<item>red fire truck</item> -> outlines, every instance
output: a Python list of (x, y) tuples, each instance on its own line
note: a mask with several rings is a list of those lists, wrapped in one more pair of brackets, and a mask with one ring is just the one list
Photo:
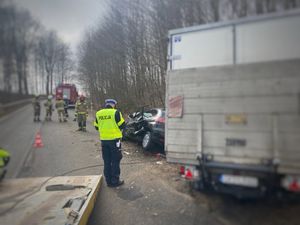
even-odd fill
[(56, 88), (56, 97), (60, 96), (62, 99), (64, 96), (68, 99), (69, 105), (69, 107), (74, 107), (77, 99), (78, 97), (78, 93), (75, 85), (73, 84), (69, 84), (63, 83), (65, 84), (59, 84)]

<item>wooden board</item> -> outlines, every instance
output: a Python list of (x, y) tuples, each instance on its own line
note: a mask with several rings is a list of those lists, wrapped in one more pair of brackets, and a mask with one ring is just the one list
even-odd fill
[[(64, 224), (67, 222), (67, 217), (62, 207), (71, 199), (78, 197), (87, 196), (87, 198), (79, 213), (78, 219), (75, 221), (74, 225), (85, 225), (92, 210), (95, 202), (96, 197), (100, 187), (102, 176), (68, 176), (66, 177), (56, 177), (50, 180), (45, 185), (44, 182), (50, 179), (46, 177), (40, 178), (8, 179), (0, 183), (0, 213), (7, 211), (5, 214), (0, 217), (0, 225), (7, 225), (11, 224), (16, 225), (22, 225), (37, 224), (41, 225)], [(46, 191), (45, 186), (54, 184), (60, 184), (79, 185), (86, 186), (86, 188), (77, 188), (73, 190), (61, 191)], [(20, 202), (13, 208), (12, 208), (16, 202)]]

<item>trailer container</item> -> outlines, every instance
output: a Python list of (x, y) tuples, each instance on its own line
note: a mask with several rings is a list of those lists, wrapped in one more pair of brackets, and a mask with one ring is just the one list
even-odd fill
[(253, 197), (264, 196), (269, 193), (294, 193), (300, 191), (300, 37), (300, 10), (272, 14), (258, 17), (173, 30), (169, 31), (168, 67), (166, 83), (166, 109), (167, 113), (166, 126), (165, 148), (168, 162), (178, 163), (182, 165), (180, 172), (198, 188), (212, 188), (217, 191), (233, 194), (239, 197)]

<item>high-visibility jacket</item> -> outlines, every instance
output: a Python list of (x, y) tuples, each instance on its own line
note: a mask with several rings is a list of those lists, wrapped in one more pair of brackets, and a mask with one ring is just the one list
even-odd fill
[(10, 157), (10, 154), (6, 151), (4, 149), (0, 148), (0, 168), (5, 166), (7, 163)]
[(98, 130), (100, 135), (100, 140), (113, 140), (122, 138), (122, 132), (119, 127), (125, 122), (120, 112), (120, 121), (117, 122), (115, 118), (115, 113), (116, 115), (117, 110), (112, 108), (106, 108), (101, 110), (96, 113), (96, 121), (94, 122), (94, 126), (99, 129)]
[(88, 113), (88, 109), (87, 105), (85, 101), (81, 102), (82, 101), (78, 100), (75, 105), (75, 115), (80, 114), (87, 115)]
[(59, 110), (63, 110), (64, 108), (64, 101), (62, 100), (56, 100), (56, 102), (55, 107)]
[(45, 107), (47, 111), (52, 111), (52, 106), (53, 108), (52, 101), (51, 100), (47, 100), (44, 104)]

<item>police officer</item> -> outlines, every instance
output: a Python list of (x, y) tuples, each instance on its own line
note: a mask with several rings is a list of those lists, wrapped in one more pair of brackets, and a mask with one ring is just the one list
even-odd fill
[(55, 106), (57, 110), (59, 121), (60, 122), (64, 121), (65, 122), (67, 121), (65, 116), (64, 105), (64, 103), (65, 105), (64, 100), (62, 100), (61, 96), (57, 96), (57, 97), (56, 101)]
[(10, 158), (10, 154), (7, 151), (0, 147), (0, 182), (3, 179), (6, 173), (6, 171), (5, 167), (6, 167), (8, 163)]
[(77, 118), (79, 129), (77, 130), (86, 132), (86, 122), (88, 114), (88, 109), (87, 105), (85, 101), (85, 98), (82, 94), (79, 98), (79, 101), (76, 102), (75, 109), (75, 117)]
[(105, 108), (100, 110), (96, 114), (96, 118), (94, 124), (95, 128), (99, 131), (102, 148), (102, 155), (104, 162), (104, 174), (106, 182), (109, 187), (116, 187), (124, 184), (124, 180), (120, 180), (120, 162), (122, 158), (121, 146), (122, 130), (125, 126), (125, 122), (122, 115), (119, 111), (115, 109), (117, 102), (113, 99), (106, 99), (105, 102)]
[(33, 102), (32, 102), (34, 113), (34, 122), (39, 122), (40, 120), (40, 115), (41, 107), (39, 99), (39, 97), (37, 94), (34, 98)]

